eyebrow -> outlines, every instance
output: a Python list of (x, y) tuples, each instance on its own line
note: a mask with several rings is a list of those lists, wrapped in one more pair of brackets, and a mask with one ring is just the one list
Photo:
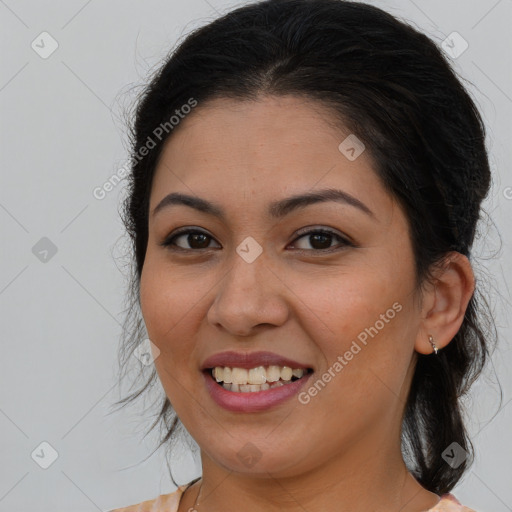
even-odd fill
[[(314, 204), (326, 202), (337, 202), (346, 204), (357, 208), (371, 217), (375, 217), (374, 213), (362, 202), (358, 199), (344, 191), (336, 189), (325, 189), (323, 190), (301, 194), (290, 197), (270, 203), (268, 209), (268, 216), (275, 218), (281, 218), (298, 209)], [(184, 205), (204, 213), (215, 216), (225, 221), (226, 219), (225, 213), (221, 207), (201, 198), (180, 193), (170, 193), (162, 199), (152, 212), (152, 216), (154, 216), (163, 209), (175, 205)]]

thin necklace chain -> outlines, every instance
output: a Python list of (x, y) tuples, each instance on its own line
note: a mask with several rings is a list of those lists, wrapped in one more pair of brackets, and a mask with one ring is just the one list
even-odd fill
[(202, 486), (202, 478), (201, 481), (198, 493), (196, 497), (196, 499), (194, 503), (193, 508), (195, 510), (197, 510), (197, 507), (200, 493)]

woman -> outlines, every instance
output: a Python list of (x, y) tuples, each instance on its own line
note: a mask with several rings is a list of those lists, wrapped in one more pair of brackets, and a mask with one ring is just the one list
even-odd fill
[(450, 493), (471, 463), (472, 451), (458, 404), (489, 356), (491, 334), (483, 330), (470, 254), (481, 204), (491, 184), (484, 130), (478, 111), (438, 48), (427, 37), (376, 7), (340, 0), (268, 0), (239, 8), (188, 36), (146, 88), (136, 110), (129, 194), (123, 214), (134, 252), (133, 308), (143, 315), (135, 325), (127, 320), (125, 354), (131, 354), (143, 338), (142, 319), (150, 341), (156, 371), (138, 396), (157, 375), (165, 391), (160, 417), (167, 431), (162, 443), (172, 441), (180, 422), (200, 446), (203, 476), (172, 493), (116, 511), (335, 511), (470, 511)]

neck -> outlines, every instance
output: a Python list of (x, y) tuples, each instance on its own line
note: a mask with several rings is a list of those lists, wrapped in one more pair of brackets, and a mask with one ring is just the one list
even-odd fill
[(370, 443), (368, 437), (364, 437), (364, 446), (357, 445), (343, 455), (335, 454), (321, 465), (296, 475), (283, 477), (276, 474), (243, 474), (234, 472), (220, 466), (202, 451), (203, 477), (195, 486), (195, 490), (188, 500), (190, 507), (195, 500), (197, 512), (212, 512), (240, 509), (249, 512), (265, 510), (269, 512), (287, 511), (292, 512), (298, 511), (319, 512), (346, 510), (352, 512), (387, 512), (391, 511), (416, 512), (430, 509), (439, 501), (439, 497), (423, 488), (408, 471), (402, 458), (400, 445), (374, 450), (374, 446), (384, 447), (386, 445)]

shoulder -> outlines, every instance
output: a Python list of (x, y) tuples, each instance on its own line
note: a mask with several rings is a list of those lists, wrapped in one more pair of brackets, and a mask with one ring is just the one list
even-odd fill
[(121, 508), (114, 509), (107, 512), (177, 512), (178, 510), (180, 500), (184, 490), (191, 484), (187, 484), (182, 486), (179, 486), (177, 490), (171, 493), (161, 495), (154, 499), (145, 501), (140, 503)]
[(426, 512), (475, 512), (474, 510), (463, 505), (457, 500), (455, 496), (450, 493), (442, 495), (440, 500), (437, 505), (428, 511)]

